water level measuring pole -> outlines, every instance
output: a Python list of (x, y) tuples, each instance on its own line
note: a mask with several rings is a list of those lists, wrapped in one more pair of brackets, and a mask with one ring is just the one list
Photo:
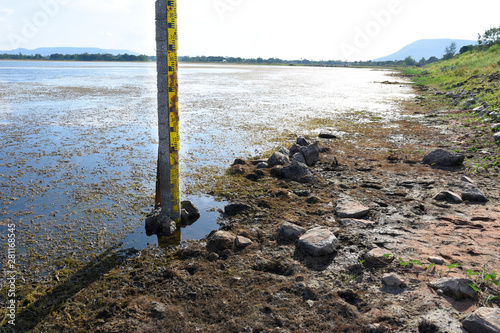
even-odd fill
[(156, 201), (156, 206), (160, 205), (162, 209), (162, 215), (166, 215), (175, 222), (179, 222), (181, 217), (180, 198), (180, 183), (179, 152), (180, 148), (179, 125), (178, 84), (178, 58), (177, 54), (178, 46), (177, 23), (177, 0), (156, 0), (156, 29), (157, 51), (157, 62), (158, 110), (158, 120), (159, 142)]

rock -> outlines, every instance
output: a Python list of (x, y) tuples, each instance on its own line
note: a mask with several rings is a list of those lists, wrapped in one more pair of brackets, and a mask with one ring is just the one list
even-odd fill
[(302, 153), (308, 166), (312, 166), (316, 164), (319, 160), (319, 155), (320, 151), (318, 146), (318, 142), (315, 142), (315, 143), (305, 147), (302, 147), (301, 150)]
[(385, 285), (392, 288), (397, 288), (401, 286), (404, 282), (397, 274), (393, 273), (388, 273), (383, 276), (382, 280)]
[(306, 161), (303, 154), (300, 152), (296, 153), (295, 153), (292, 158), (292, 162), (295, 161), (300, 162), (298, 163), (306, 164)]
[(442, 265), (446, 262), (445, 261), (442, 257), (436, 256), (432, 256), (428, 258), (429, 262), (437, 265)]
[(428, 283), (428, 286), (434, 289), (438, 290), (442, 290), (444, 294), (451, 297), (456, 299), (469, 298), (476, 298), (477, 292), (469, 286), (474, 283), (471, 280), (463, 278), (441, 278), (436, 280), (435, 280)]
[(295, 144), (290, 148), (290, 152), (289, 156), (290, 158), (294, 156), (297, 153), (301, 153), (301, 148), (303, 147), (297, 144)]
[(499, 132), (495, 134), (494, 133), (493, 139), (494, 137), (494, 141), (497, 143), (500, 143), (500, 132)]
[(303, 137), (298, 137), (296, 143), (297, 145), (302, 146), (308, 146), (311, 144)]
[(462, 176), (461, 179), (462, 182), (471, 184), (475, 184), (475, 182), (470, 178), (466, 176)]
[(201, 215), (199, 211), (191, 201), (182, 201), (181, 204), (181, 218), (184, 224), (191, 224), (195, 222), (199, 219)]
[(145, 227), (146, 233), (149, 237), (154, 234), (161, 235), (171, 235), (176, 229), (176, 223), (167, 216), (161, 214), (161, 208), (152, 211), (146, 218), (145, 223)]
[(480, 113), (486, 110), (487, 109), (483, 106), (481, 106), (474, 108), (472, 111), (475, 113)]
[(473, 185), (468, 183), (464, 183), (462, 187), (463, 191), (461, 196), (463, 201), (478, 202), (485, 202), (489, 201), (488, 199), (483, 192)]
[(286, 156), (289, 156), (290, 155), (290, 151), (286, 148), (285, 147), (281, 147), (278, 151), (279, 152)]
[(290, 163), (290, 161), (288, 155), (286, 155), (278, 151), (279, 152), (276, 152), (268, 159), (267, 164), (270, 166), (268, 167), (273, 167), (279, 165), (286, 165)]
[(230, 204), (224, 207), (224, 214), (228, 216), (234, 216), (244, 212), (252, 207), (248, 205), (243, 203), (237, 203), (233, 204)]
[(441, 201), (447, 201), (448, 203), (452, 203), (459, 204), (463, 202), (462, 198), (457, 194), (453, 192), (449, 191), (443, 191), (434, 196), (434, 200)]
[(335, 139), (338, 137), (334, 133), (326, 130), (322, 130), (319, 135), (319, 138), (328, 139)]
[(303, 183), (309, 183), (314, 182), (315, 178), (312, 173), (308, 166), (302, 163), (294, 161), (289, 165), (281, 168), (281, 174), (285, 179), (297, 181)]
[(393, 260), (394, 259), (392, 255), (386, 250), (376, 247), (363, 255), (363, 259), (365, 260), (366, 264), (376, 267), (383, 267), (390, 264)]
[(339, 242), (335, 235), (328, 229), (323, 227), (319, 227), (310, 230), (300, 237), (297, 243), (297, 248), (303, 251), (312, 256), (324, 256), (333, 254), (339, 246)]
[(222, 231), (216, 231), (211, 233), (208, 237), (207, 246), (207, 250), (211, 252), (216, 252), (233, 249), (235, 242), (236, 236), (230, 232)]
[(242, 175), (246, 173), (247, 171), (247, 167), (244, 165), (238, 164), (234, 164), (236, 165), (231, 166), (229, 170), (229, 174), (232, 175)]
[(245, 165), (248, 163), (245, 160), (241, 159), (238, 158), (237, 160), (236, 158), (232, 165), (234, 166), (235, 165)]
[(281, 240), (290, 242), (294, 242), (302, 235), (307, 231), (303, 228), (297, 225), (293, 224), (289, 222), (285, 222), (279, 227), (278, 232), (278, 238)]
[(488, 115), (496, 121), (500, 120), (500, 115), (499, 113), (495, 111), (496, 112), (492, 112)]
[(500, 333), (500, 309), (496, 308), (490, 308), (482, 307), (477, 310), (471, 315), (465, 319), (462, 323), (463, 327), (471, 333)]
[(371, 209), (354, 200), (346, 198), (342, 198), (337, 200), (337, 205), (335, 211), (339, 218), (360, 218), (365, 217)]
[(465, 158), (463, 154), (452, 153), (442, 149), (438, 149), (429, 153), (424, 157), (423, 162), (424, 164), (428, 164), (432, 166), (458, 166), (462, 164)]
[(349, 219), (342, 219), (341, 221), (341, 225), (347, 227), (351, 227), (362, 228), (362, 229), (375, 225), (375, 222), (366, 220), (356, 219), (351, 218)]
[(257, 165), (257, 169), (265, 169), (269, 167), (270, 166), (266, 163), (268, 162), (262, 162)]
[(420, 321), (418, 326), (419, 332), (434, 332), (439, 333), (443, 332), (456, 333), (467, 333), (462, 330), (460, 322), (453, 316), (453, 312), (447, 311), (442, 309), (438, 309), (427, 313)]
[(500, 131), (500, 123), (496, 123), (491, 125), (491, 130), (494, 132), (496, 132)]
[(235, 239), (235, 247), (241, 249), (243, 249), (253, 244), (253, 241), (243, 236), (237, 236)]

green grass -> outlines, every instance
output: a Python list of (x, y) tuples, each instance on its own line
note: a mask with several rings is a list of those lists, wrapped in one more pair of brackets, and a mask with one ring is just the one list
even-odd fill
[(491, 75), (495, 73), (500, 73), (500, 45), (495, 45), (486, 50), (467, 52), (448, 60), (430, 64), (422, 68), (407, 68), (402, 70), (407, 74), (412, 76), (415, 83), (419, 85), (423, 85), (441, 90), (448, 90), (452, 91), (460, 89), (465, 92), (472, 91), (477, 92), (477, 96), (481, 102), (485, 102), (489, 104), (491, 109), (500, 108), (500, 80), (491, 80)]

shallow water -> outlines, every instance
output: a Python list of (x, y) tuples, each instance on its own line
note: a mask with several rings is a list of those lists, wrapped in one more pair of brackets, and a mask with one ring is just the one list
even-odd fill
[[(3, 238), (7, 223), (16, 223), (20, 263), (30, 263), (24, 274), (48, 271), (47, 266), (62, 266), (69, 258), (88, 259), (115, 243), (124, 242), (123, 246), (141, 248), (149, 243), (157, 244), (156, 236), (148, 238), (144, 234), (143, 219), (154, 203), (157, 142), (156, 85), (155, 65), (150, 63), (108, 63), (0, 61), (0, 195), (0, 219)], [(376, 83), (392, 79), (384, 72), (367, 69), (210, 65), (180, 65), (181, 157), (183, 199), (191, 199), (201, 208), (202, 220), (182, 230), (181, 240), (202, 238), (217, 226), (218, 210), (225, 204), (207, 196), (214, 173), (222, 174), (234, 158), (254, 156), (278, 147), (286, 137), (290, 144), (297, 135), (316, 136), (322, 128), (342, 131), (353, 124), (375, 120), (385, 122), (398, 118), (398, 100), (412, 96), (409, 87)]]

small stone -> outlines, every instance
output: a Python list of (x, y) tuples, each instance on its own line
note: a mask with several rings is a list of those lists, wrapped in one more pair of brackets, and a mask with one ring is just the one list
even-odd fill
[(475, 182), (470, 178), (466, 176), (462, 176), (461, 179), (462, 182), (471, 184), (475, 184)]
[(500, 143), (500, 132), (499, 132), (495, 134), (494, 134), (493, 138), (496, 143)]
[(248, 238), (241, 236), (237, 236), (235, 239), (235, 244), (236, 248), (243, 249), (253, 244), (253, 241)]
[(332, 255), (339, 246), (339, 241), (335, 236), (328, 228), (319, 227), (310, 230), (300, 237), (297, 243), (297, 248), (302, 250), (308, 254), (315, 257), (320, 256)]
[(462, 164), (466, 156), (462, 154), (452, 153), (442, 149), (438, 149), (429, 153), (424, 157), (423, 162), (424, 164), (428, 164), (432, 166), (458, 166)]
[(429, 262), (437, 265), (442, 265), (446, 262), (445, 261), (442, 257), (436, 256), (432, 256), (428, 258)]
[(490, 308), (482, 307), (477, 310), (471, 315), (465, 319), (462, 323), (463, 327), (471, 333), (500, 333), (500, 309), (496, 308)]
[(434, 200), (439, 201), (447, 201), (448, 203), (452, 203), (459, 204), (463, 202), (462, 198), (457, 194), (453, 192), (449, 191), (443, 191), (435, 195)]
[(236, 236), (230, 232), (222, 231), (215, 231), (208, 236), (207, 249), (212, 252), (223, 251), (229, 249), (233, 249), (233, 244), (234, 246)]
[(338, 199), (337, 204), (335, 211), (339, 218), (361, 218), (365, 216), (370, 212), (370, 208), (369, 208), (354, 200), (346, 198)]
[(375, 222), (366, 220), (356, 219), (351, 218), (347, 219), (342, 219), (341, 221), (341, 225), (347, 227), (355, 227), (364, 229), (369, 227), (375, 225)]
[(278, 238), (282, 240), (287, 241), (293, 242), (297, 240), (300, 236), (306, 232), (306, 229), (303, 228), (299, 226), (289, 222), (285, 222), (279, 227), (278, 232)]
[(319, 135), (319, 138), (328, 139), (335, 139), (338, 137), (334, 133), (326, 130), (322, 130)]
[(388, 273), (384, 275), (382, 279), (384, 284), (389, 287), (393, 288), (397, 288), (401, 286), (404, 282), (397, 274), (393, 273)]
[(257, 169), (264, 169), (269, 167), (269, 166), (266, 162), (262, 162), (257, 165)]
[(488, 199), (482, 191), (477, 188), (473, 185), (466, 183), (463, 187), (463, 191), (461, 196), (463, 201), (478, 202), (485, 202), (489, 201)]
[(385, 266), (389, 264), (393, 261), (393, 256), (386, 250), (377, 247), (362, 255), (365, 260), (367, 264), (377, 267), (381, 267)]
[(472, 110), (474, 113), (480, 113), (484, 111), (485, 111), (485, 107), (484, 106), (480, 106), (475, 108)]
[(182, 221), (186, 224), (191, 224), (197, 221), (201, 216), (200, 212), (199, 211), (196, 207), (193, 202), (189, 201), (182, 201), (181, 204), (181, 215)]
[(474, 298), (477, 296), (477, 292), (469, 286), (474, 283), (471, 280), (463, 278), (441, 278), (428, 283), (428, 286), (434, 289), (441, 289), (445, 295), (452, 297), (456, 299), (469, 298)]
[(283, 147), (282, 147), (277, 151), (279, 152), (286, 156), (289, 156), (290, 152), (287, 148)]

